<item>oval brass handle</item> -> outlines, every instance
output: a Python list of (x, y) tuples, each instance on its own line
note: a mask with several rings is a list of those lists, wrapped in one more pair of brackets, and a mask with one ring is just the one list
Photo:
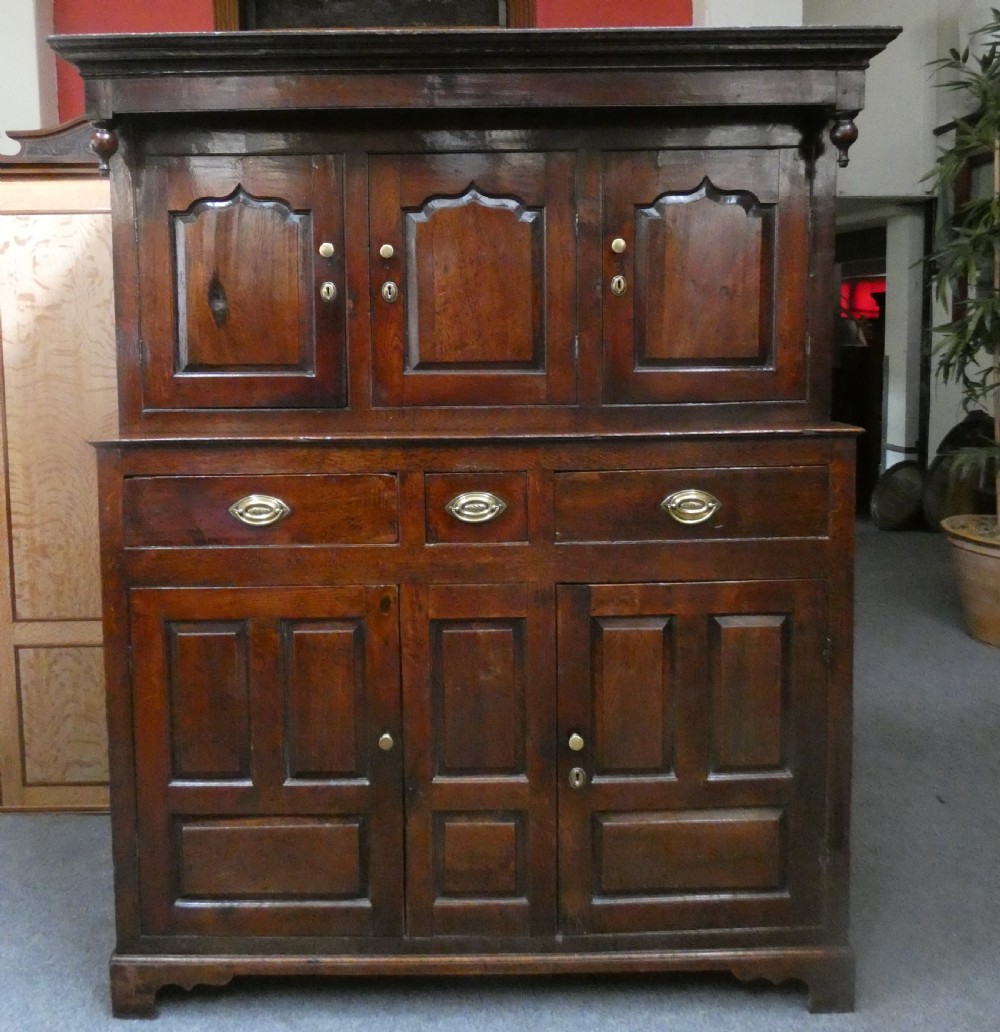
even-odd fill
[(587, 774), (581, 767), (573, 767), (569, 773), (569, 783), (571, 787), (578, 790), (584, 787), (587, 783)]
[(722, 506), (721, 501), (709, 493), (698, 489), (684, 489), (668, 495), (659, 505), (662, 509), (678, 522), (689, 525), (699, 524), (710, 519)]
[(263, 527), (273, 525), (290, 515), (292, 511), (291, 507), (278, 497), (262, 494), (251, 494), (240, 499), (232, 504), (228, 510), (229, 514), (245, 525), (253, 527)]
[(378, 740), (378, 745), (381, 750), (385, 752), (391, 751), (395, 744), (392, 735), (388, 733), (383, 733)]
[(569, 749), (576, 752), (583, 750), (585, 743), (581, 735), (574, 732), (569, 736), (568, 743)]
[(485, 523), (497, 518), (507, 509), (507, 504), (502, 498), (490, 492), (473, 491), (460, 494), (447, 503), (445, 508), (453, 517), (462, 522), (469, 523)]

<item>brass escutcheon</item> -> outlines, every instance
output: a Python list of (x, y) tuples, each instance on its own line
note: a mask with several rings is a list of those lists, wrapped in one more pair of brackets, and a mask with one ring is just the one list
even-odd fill
[(337, 290), (336, 286), (333, 282), (327, 281), (322, 284), (320, 290), (320, 296), (324, 302), (331, 302), (335, 300), (337, 296)]
[(382, 285), (381, 293), (383, 298), (387, 303), (394, 303), (398, 297), (398, 288), (395, 282), (392, 281), (388, 281)]
[(573, 767), (569, 773), (569, 783), (571, 787), (578, 790), (584, 787), (587, 783), (587, 774), (581, 767)]
[(615, 275), (611, 281), (611, 291), (616, 296), (621, 296), (626, 292), (627, 284), (625, 277), (621, 275)]

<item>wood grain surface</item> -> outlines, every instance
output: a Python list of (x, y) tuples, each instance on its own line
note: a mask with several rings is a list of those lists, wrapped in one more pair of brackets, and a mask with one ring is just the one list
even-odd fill
[(5, 501), (0, 513), (0, 695), (0, 809), (91, 809), (107, 807), (107, 765), (98, 556), (95, 461), (87, 440), (114, 434), (117, 424), (108, 183), (94, 176), (26, 178), (15, 175), (0, 178), (0, 475)]

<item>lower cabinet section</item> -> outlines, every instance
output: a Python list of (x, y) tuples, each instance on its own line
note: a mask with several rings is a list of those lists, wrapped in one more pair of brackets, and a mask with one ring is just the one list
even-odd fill
[(806, 927), (822, 919), (823, 783), (826, 767), (825, 584), (807, 580), (779, 582), (565, 585), (531, 584), (265, 588), (134, 588), (130, 593), (134, 696), (141, 931), (147, 935), (366, 937), (517, 939), (600, 933), (642, 934), (711, 929)]

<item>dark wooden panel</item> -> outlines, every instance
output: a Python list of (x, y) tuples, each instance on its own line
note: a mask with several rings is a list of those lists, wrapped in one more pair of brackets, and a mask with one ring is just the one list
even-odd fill
[[(398, 611), (395, 587), (273, 587), (257, 585), (249, 588), (150, 588), (131, 591), (130, 617), (137, 691), (134, 724), (137, 751), (145, 759), (137, 780), (142, 923), (148, 933), (242, 935), (394, 935), (403, 929), (403, 874), (398, 861), (403, 851)], [(222, 780), (201, 775), (171, 782), (175, 731), (171, 644), (172, 628), (227, 632), (231, 641), (239, 630), (244, 643), (249, 723), (244, 777)], [(239, 730), (239, 720), (220, 712), (212, 727), (194, 729), (211, 749), (226, 747)], [(209, 697), (226, 685), (225, 649), (222, 657), (186, 690)], [(345, 726), (343, 699), (331, 699), (332, 681), (353, 676), (352, 729)], [(345, 766), (352, 742), (354, 738), (353, 766), (346, 777), (311, 778), (312, 769)], [(190, 824), (211, 829), (194, 832), (192, 854), (184, 860), (179, 827)], [(206, 898), (192, 901), (177, 895), (186, 876), (191, 893), (206, 892)], [(385, 752), (376, 745), (381, 734), (391, 733), (396, 748)], [(301, 778), (289, 777), (289, 759), (305, 768)], [(332, 737), (321, 721), (337, 721)], [(188, 667), (199, 659), (195, 647)], [(286, 862), (293, 874), (280, 874)]]
[[(426, 502), (426, 538), (429, 543), (470, 543), (524, 542), (528, 540), (529, 521), (527, 495), (527, 477), (525, 473), (477, 473), (427, 474), (424, 479)], [(495, 518), (485, 523), (464, 523), (446, 510), (447, 504), (460, 495), (469, 492), (490, 492), (502, 500), (507, 508)]]
[(249, 628), (243, 621), (172, 622), (167, 625), (168, 671), (167, 691), (170, 702), (173, 777), (188, 779), (234, 779), (250, 777)]
[(670, 620), (662, 618), (605, 618), (594, 620), (592, 639), (596, 712), (594, 718), (596, 737), (593, 753), (595, 774), (640, 773), (665, 773), (671, 769), (673, 753), (673, 656)]
[(551, 589), (527, 584), (440, 585), (404, 587), (404, 717), (406, 722), (407, 840), (407, 933), (412, 936), (520, 936), (554, 931), (556, 846), (552, 759), (555, 695)]
[[(347, 475), (129, 477), (124, 484), (124, 530), (126, 547), (145, 547), (157, 545), (263, 545), (327, 543), (337, 544), (388, 544), (398, 541), (398, 488), (396, 476), (387, 474)], [(292, 512), (277, 523), (266, 526), (246, 526), (228, 511), (232, 503), (254, 494), (272, 496), (286, 503)]]
[[(809, 246), (807, 168), (800, 154), (763, 148), (698, 152), (681, 150), (607, 155), (604, 168), (604, 400), (611, 403), (724, 402), (805, 399), (807, 354), (801, 345), (806, 326), (804, 305), (790, 306), (787, 298), (806, 296)], [(626, 290), (616, 297), (609, 288), (615, 275), (625, 278)], [(611, 248), (613, 238), (621, 238), (625, 247)]]
[(685, 363), (708, 367), (744, 362), (760, 366), (770, 359), (770, 302), (773, 289), (772, 245), (773, 218), (750, 193), (722, 193), (706, 178), (695, 192), (666, 195), (636, 214), (636, 355), (639, 366), (662, 368)]
[(435, 739), (436, 769), (440, 775), (499, 774), (514, 775), (525, 771), (524, 629), (521, 621), (495, 622), (471, 621), (436, 621), (431, 625), (433, 666), (430, 687), (437, 717)]
[(710, 661), (713, 770), (735, 771), (779, 767), (782, 762), (782, 725), (790, 659), (786, 642), (788, 617), (783, 614), (714, 616), (710, 632)]
[[(643, 541), (749, 537), (827, 537), (830, 531), (828, 468), (819, 465), (765, 468), (702, 469), (604, 471), (556, 473), (554, 488), (556, 541)], [(711, 493), (722, 505), (710, 519), (695, 525), (679, 523), (659, 506), (669, 494), (691, 488)]]
[(518, 815), (504, 819), (503, 815), (474, 814), (470, 815), (440, 813), (435, 817), (435, 853), (437, 873), (438, 898), (457, 897), (510, 897), (523, 894), (526, 887), (523, 824)]
[[(701, 583), (566, 585), (559, 587), (559, 738), (577, 732), (585, 742), (582, 750), (561, 749), (559, 806), (560, 924), (565, 932), (634, 933), (667, 929), (748, 926), (779, 927), (816, 920), (824, 822), (814, 794), (824, 765), (826, 694), (823, 655), (826, 621), (821, 582), (793, 580)], [(612, 742), (623, 754), (618, 769), (606, 774), (599, 765), (608, 731), (599, 724), (607, 688), (602, 672), (608, 661), (594, 643), (606, 627), (671, 627), (673, 764), (667, 773), (628, 765), (627, 742)], [(716, 723), (746, 721), (742, 740), (734, 728), (724, 744), (742, 760), (769, 758), (775, 747), (772, 696), (777, 667), (782, 721), (778, 739), (784, 766), (715, 767)], [(717, 684), (723, 676), (732, 711), (716, 717)], [(578, 765), (588, 778), (580, 787), (570, 787), (569, 770)], [(652, 739), (637, 735), (636, 756), (653, 749)], [(611, 680), (612, 691), (625, 695), (626, 674)], [(759, 710), (765, 719), (752, 724)]]
[(288, 777), (312, 779), (357, 776), (362, 774), (363, 733), (367, 727), (364, 657), (364, 633), (361, 621), (323, 622), (286, 621), (282, 629), (283, 647), (283, 693), (285, 700), (285, 742)]
[(407, 26), (496, 26), (502, 24), (500, 0), (241, 0), (243, 29), (251, 29), (400, 27)]
[(295, 897), (317, 899), (357, 899), (367, 892), (367, 831), (361, 819), (258, 818), (242, 820), (181, 821), (179, 828), (179, 881), (181, 898), (265, 900), (287, 900)]
[[(143, 340), (143, 407), (231, 409), (319, 405), (336, 407), (344, 404), (346, 334), (343, 271), (343, 174), (341, 157), (200, 156), (151, 158), (137, 181), (138, 241), (145, 257), (139, 268), (140, 290), (139, 330)], [(323, 282), (333, 282), (339, 296), (328, 303), (320, 299)], [(333, 245), (332, 257), (317, 254), (321, 242)]]
[[(228, 197), (199, 200), (183, 213), (171, 213), (178, 313), (177, 372), (238, 372), (241, 368), (262, 367), (311, 371), (311, 355), (301, 353), (308, 329), (311, 305), (301, 311), (300, 281), (311, 260), (311, 228), (308, 216), (294, 211), (281, 201), (257, 198), (238, 188)], [(268, 269), (268, 296), (262, 298), (257, 268)]]
[[(574, 400), (576, 393), (574, 358), (575, 315), (574, 162), (572, 154), (519, 152), (376, 155), (371, 161), (371, 297), (374, 338), (374, 395), (377, 405), (526, 405)], [(389, 303), (381, 292), (387, 281), (398, 286), (398, 299)], [(392, 255), (382, 257), (387, 244)]]
[(754, 811), (663, 813), (602, 814), (597, 816), (595, 870), (598, 891), (603, 894), (643, 896), (675, 892), (701, 892), (777, 890), (784, 884), (784, 857), (781, 812), (772, 810)]
[[(432, 198), (417, 212), (407, 212), (404, 230), (407, 264), (405, 276), (409, 285), (407, 370), (494, 370), (540, 369), (544, 351), (544, 320), (541, 306), (531, 303), (537, 284), (544, 283), (544, 220), (539, 210), (527, 208), (513, 197), (488, 197), (472, 186), (457, 198)], [(495, 279), (502, 272), (502, 290)]]

